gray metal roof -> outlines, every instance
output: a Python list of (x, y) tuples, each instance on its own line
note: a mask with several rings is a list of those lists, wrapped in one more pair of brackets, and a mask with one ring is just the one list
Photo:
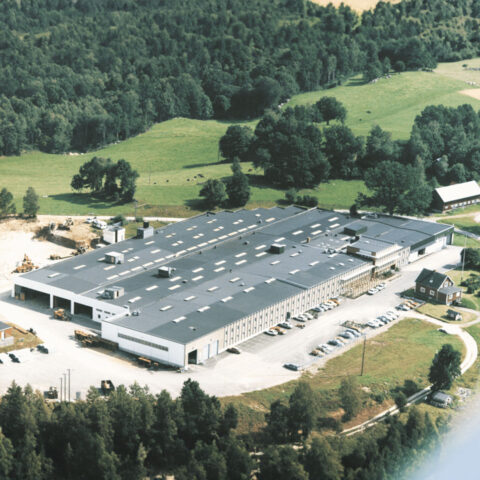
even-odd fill
[(0, 322), (0, 331), (6, 330), (12, 328), (11, 326), (1, 321)]
[[(204, 214), (156, 230), (152, 237), (145, 239), (131, 239), (27, 273), (26, 278), (62, 288), (83, 296), (102, 300), (107, 310), (109, 304), (127, 307), (129, 312), (138, 311), (139, 315), (126, 316), (113, 322), (124, 327), (182, 343), (186, 343), (306, 289), (370, 264), (366, 261), (343, 253), (354, 237), (344, 234), (344, 227), (359, 222), (346, 214), (318, 209), (307, 210), (298, 207), (274, 208), (268, 209), (243, 210)], [(376, 242), (395, 243), (407, 247), (453, 227), (395, 217), (377, 216), (363, 218), (361, 222), (367, 227), (366, 235)], [(114, 285), (122, 287), (126, 293), (118, 299), (107, 300), (100, 297), (105, 288)], [(105, 252), (115, 251), (124, 254), (125, 263), (113, 265), (105, 262)], [(163, 265), (176, 269), (170, 278), (162, 278), (157, 275), (158, 267)], [(281, 254), (270, 253), (269, 248), (274, 243), (285, 244), (285, 252)]]

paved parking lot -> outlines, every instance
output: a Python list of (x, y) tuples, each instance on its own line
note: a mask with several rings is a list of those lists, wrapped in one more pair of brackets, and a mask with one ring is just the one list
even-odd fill
[[(76, 392), (80, 392), (83, 399), (90, 385), (99, 386), (102, 379), (110, 379), (117, 385), (122, 383), (128, 385), (137, 382), (141, 385), (148, 385), (153, 393), (166, 389), (174, 395), (178, 394), (184, 381), (189, 377), (197, 380), (208, 393), (220, 396), (233, 395), (282, 383), (301, 375), (282, 368), (285, 362), (307, 364), (318, 361), (309, 354), (313, 347), (336, 336), (341, 329), (340, 325), (347, 320), (364, 323), (399, 304), (399, 293), (412, 286), (421, 268), (435, 268), (440, 271), (451, 268), (458, 262), (460, 248), (451, 247), (405, 267), (401, 275), (389, 282), (384, 290), (372, 296), (366, 295), (354, 300), (345, 300), (341, 306), (320, 315), (318, 319), (307, 322), (304, 329), (293, 328), (286, 335), (274, 337), (262, 334), (243, 343), (240, 347), (243, 353), (239, 355), (224, 353), (202, 365), (192, 366), (189, 372), (180, 374), (170, 370), (152, 371), (140, 367), (126, 354), (109, 352), (81, 347), (72, 335), (81, 322), (81, 328), (97, 325), (87, 319), (77, 317), (74, 322), (64, 322), (51, 319), (51, 310), (43, 306), (32, 310), (32, 305), (12, 300), (7, 291), (0, 298), (0, 310), (6, 319), (25, 328), (33, 327), (53, 352), (47, 355), (33, 351), (30, 360), (19, 364), (8, 362), (0, 366), (0, 393), (5, 391), (13, 380), (22, 385), (28, 383), (43, 391), (52, 385), (59, 387), (60, 377), (69, 367), (72, 371), (71, 388), (73, 399)], [(319, 365), (325, 360), (318, 360)]]

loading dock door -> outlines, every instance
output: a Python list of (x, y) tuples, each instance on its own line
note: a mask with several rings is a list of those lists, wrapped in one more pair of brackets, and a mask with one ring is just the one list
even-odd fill
[(202, 360), (205, 360), (209, 358), (210, 356), (210, 343), (203, 348), (203, 355)]
[(216, 356), (218, 353), (219, 343), (218, 339), (216, 342), (215, 340), (212, 344), (211, 343), (212, 347), (210, 351), (210, 355), (212, 356)]
[(197, 350), (194, 350), (188, 354), (188, 364), (197, 364)]

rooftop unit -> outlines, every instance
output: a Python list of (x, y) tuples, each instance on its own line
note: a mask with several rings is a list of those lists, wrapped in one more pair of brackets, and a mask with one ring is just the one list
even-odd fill
[(106, 288), (102, 296), (107, 299), (116, 299), (123, 296), (124, 294), (124, 288), (119, 286), (114, 286)]
[(105, 254), (105, 260), (107, 263), (114, 264), (123, 264), (124, 262), (124, 254), (119, 252), (115, 252), (113, 251)]
[(137, 238), (141, 239), (145, 239), (153, 236), (154, 232), (154, 228), (150, 226), (149, 222), (145, 221), (143, 223), (143, 227), (141, 227), (137, 228)]
[(119, 226), (113, 225), (115, 226), (108, 226), (103, 232), (103, 240), (108, 243), (111, 244), (126, 240), (125, 239), (125, 228)]
[(158, 276), (164, 278), (170, 278), (175, 270), (177, 270), (175, 268), (166, 266), (162, 266), (158, 268)]
[(285, 252), (285, 250), (286, 246), (284, 244), (274, 243), (270, 246), (269, 252), (275, 254), (281, 254)]

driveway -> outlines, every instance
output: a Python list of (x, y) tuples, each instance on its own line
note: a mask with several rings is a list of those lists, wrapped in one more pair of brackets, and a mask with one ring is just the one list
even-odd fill
[[(308, 322), (303, 330), (295, 328), (283, 336), (272, 337), (262, 334), (241, 344), (242, 355), (223, 353), (202, 365), (192, 366), (189, 372), (181, 374), (170, 370), (151, 371), (137, 366), (131, 357), (120, 352), (114, 354), (96, 349), (82, 348), (73, 337), (74, 330), (79, 327), (77, 321), (87, 326), (95, 326), (93, 322), (77, 317), (73, 323), (51, 320), (51, 311), (43, 307), (34, 311), (31, 303), (26, 304), (10, 299), (7, 291), (0, 299), (0, 310), (6, 319), (25, 328), (33, 327), (53, 352), (47, 355), (35, 352), (25, 355), (31, 359), (19, 364), (7, 363), (0, 365), (0, 393), (4, 392), (14, 379), (20, 385), (30, 384), (36, 389), (47, 390), (50, 385), (59, 387), (61, 375), (71, 368), (71, 394), (74, 399), (77, 391), (83, 398), (91, 385), (99, 386), (102, 379), (111, 379), (115, 385), (122, 384), (130, 385), (136, 381), (141, 385), (147, 385), (154, 394), (166, 388), (174, 397), (180, 392), (183, 382), (189, 377), (198, 381), (207, 393), (219, 396), (234, 395), (283, 383), (300, 376), (299, 372), (288, 371), (281, 366), (287, 362), (321, 365), (325, 360), (318, 360), (308, 355), (314, 346), (327, 341), (338, 334), (344, 321), (366, 322), (398, 304), (399, 293), (412, 286), (416, 277), (422, 268), (436, 268), (439, 272), (453, 267), (459, 260), (460, 247), (451, 247), (406, 266), (398, 277), (387, 283), (386, 289), (372, 296), (364, 295), (354, 300), (347, 299), (338, 308), (323, 314), (316, 320)], [(369, 336), (377, 334), (385, 328), (371, 331)]]

